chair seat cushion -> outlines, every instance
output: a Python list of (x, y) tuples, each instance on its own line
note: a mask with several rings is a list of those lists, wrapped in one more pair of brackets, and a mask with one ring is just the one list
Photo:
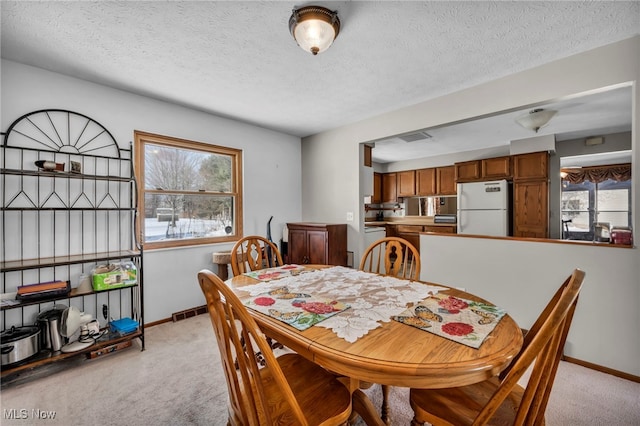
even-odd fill
[[(471, 425), (474, 420), (493, 394), (498, 388), (500, 383), (497, 377), (472, 385), (462, 387), (442, 389), (410, 389), (410, 402), (418, 420), (430, 422), (434, 425)], [(513, 425), (519, 405), (525, 391), (521, 386), (517, 385), (507, 397), (488, 424), (493, 425)]]
[[(321, 425), (328, 419), (332, 419), (331, 424), (338, 424), (346, 422), (351, 414), (351, 396), (347, 388), (330, 373), (316, 364), (295, 353), (288, 353), (276, 358), (298, 402), (310, 425)], [(270, 411), (275, 423), (279, 425), (296, 424), (290, 409), (276, 387), (268, 368), (264, 368), (260, 370), (265, 387)], [(314, 380), (309, 380), (310, 376)]]

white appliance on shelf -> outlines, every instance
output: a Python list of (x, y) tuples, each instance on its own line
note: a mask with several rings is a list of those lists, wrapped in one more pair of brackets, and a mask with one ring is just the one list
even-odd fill
[(457, 234), (470, 234), (490, 236), (509, 236), (510, 187), (506, 180), (495, 181), (462, 183), (457, 184)]

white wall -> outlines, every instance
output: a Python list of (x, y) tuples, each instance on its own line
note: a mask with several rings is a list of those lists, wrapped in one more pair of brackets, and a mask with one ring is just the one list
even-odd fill
[[(618, 84), (633, 82), (633, 116), (632, 137), (634, 186), (633, 191), (633, 224), (638, 238), (640, 203), (640, 184), (637, 178), (640, 161), (639, 137), (640, 101), (640, 35), (626, 40), (563, 59), (529, 70), (380, 116), (305, 138), (302, 143), (303, 220), (344, 221), (344, 211), (357, 212), (349, 237), (349, 249), (356, 251), (362, 244), (363, 218), (359, 207), (362, 203), (357, 176), (359, 166), (357, 144), (417, 130), (443, 125), (484, 115), (533, 105)], [(587, 274), (590, 291), (600, 291), (611, 287), (607, 284), (614, 280), (617, 294), (603, 296), (599, 311), (593, 311), (593, 292), (580, 301), (569, 347), (571, 356), (631, 374), (640, 376), (640, 322), (638, 314), (640, 278), (638, 267), (640, 256), (638, 249), (589, 248), (550, 243), (502, 242), (494, 248), (504, 260), (524, 269), (528, 275), (559, 286), (565, 276), (576, 266), (583, 265)], [(476, 288), (479, 296), (496, 293), (495, 288), (514, 286), (518, 294), (531, 286), (520, 284), (507, 273), (495, 275), (492, 269), (480, 268), (479, 262), (471, 262), (472, 252), (467, 247), (474, 241), (467, 238), (450, 237), (445, 248), (439, 246), (440, 239), (421, 248), (426, 278), (434, 277), (443, 283)], [(515, 306), (514, 316), (525, 320), (537, 314), (540, 305)], [(615, 324), (606, 320), (594, 325), (588, 317), (601, 314), (620, 318)], [(341, 179), (327, 181), (324, 174), (329, 170), (337, 170)], [(476, 242), (482, 253), (487, 240)], [(429, 257), (435, 252), (439, 262), (429, 262)], [(535, 296), (541, 300), (549, 296), (546, 292)], [(586, 341), (587, 332), (595, 342)], [(612, 332), (611, 327), (621, 327), (618, 332)], [(585, 259), (576, 265), (575, 259)], [(532, 254), (542, 257), (539, 262)]]
[[(110, 131), (121, 146), (126, 148), (133, 139), (133, 131), (138, 130), (196, 141), (242, 149), (244, 162), (244, 231), (246, 235), (253, 234), (265, 235), (267, 221), (273, 214), (272, 233), (273, 241), (279, 241), (284, 223), (301, 220), (301, 150), (299, 138), (133, 94), (9, 61), (1, 60), (1, 127), (4, 132), (13, 121), (26, 113), (41, 109), (59, 108), (81, 113), (94, 119)], [(211, 252), (232, 248), (230, 243), (179, 249), (144, 251), (144, 286), (145, 322), (151, 322), (170, 317), (172, 313), (204, 304), (204, 299), (196, 280), (197, 271), (204, 268), (216, 270), (211, 261)]]
[(637, 307), (640, 300), (640, 267), (638, 249), (599, 247), (588, 244), (575, 245), (502, 239), (487, 239), (452, 236), (421, 235), (420, 245), (422, 265), (421, 280), (464, 288), (471, 293), (479, 295), (506, 310), (522, 328), (528, 329), (563, 281), (578, 267), (587, 273), (565, 349), (565, 354), (571, 357), (631, 374), (640, 375), (640, 340), (638, 330), (640, 323), (640, 311)]

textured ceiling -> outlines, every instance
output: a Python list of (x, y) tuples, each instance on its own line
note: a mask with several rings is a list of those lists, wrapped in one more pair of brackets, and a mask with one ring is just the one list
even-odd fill
[[(125, 1), (113, 2), (1, 1), (2, 58), (50, 70), (302, 137), (411, 105), (636, 35), (640, 32), (640, 2), (598, 1), (539, 2), (519, 1), (428, 2), (348, 1), (337, 2), (245, 1)], [(316, 57), (299, 49), (288, 32), (288, 19), (294, 6), (318, 4), (338, 11), (343, 26), (332, 48)]]

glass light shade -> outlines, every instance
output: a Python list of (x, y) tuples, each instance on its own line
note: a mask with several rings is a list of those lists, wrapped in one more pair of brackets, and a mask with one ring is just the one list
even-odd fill
[(340, 26), (340, 22), (336, 12), (332, 12), (325, 8), (314, 6), (308, 6), (294, 11), (289, 21), (290, 31), (299, 46), (304, 50), (310, 52), (315, 55), (328, 49), (332, 44), (339, 32)]
[(557, 111), (551, 110), (535, 109), (524, 115), (517, 118), (516, 122), (526, 129), (534, 130), (537, 133), (538, 130), (549, 122), (552, 117), (557, 113)]
[(332, 26), (326, 22), (313, 19), (315, 20), (308, 20), (298, 24), (295, 28), (294, 33), (294, 37), (300, 47), (306, 51), (311, 51), (314, 55), (323, 52), (332, 44), (335, 37), (335, 33)]

